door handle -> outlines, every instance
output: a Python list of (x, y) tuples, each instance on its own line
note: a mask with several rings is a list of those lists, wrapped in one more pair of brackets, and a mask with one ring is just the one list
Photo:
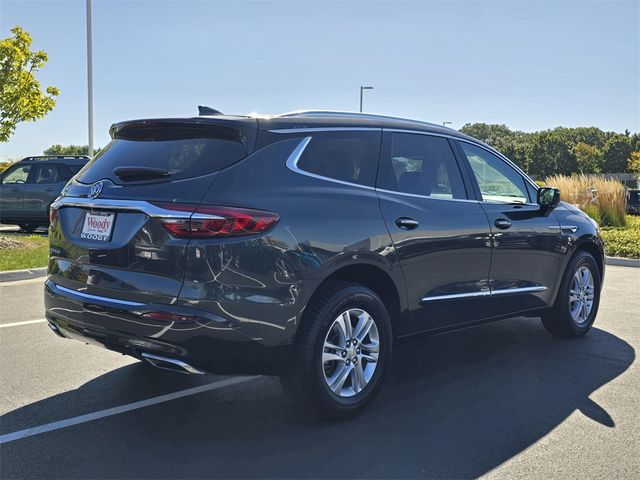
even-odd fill
[(54, 191), (54, 189), (52, 188), (48, 188), (44, 190), (48, 192)]
[(512, 225), (512, 221), (502, 218), (497, 218), (499, 219), (495, 220), (494, 225), (499, 229), (507, 229)]
[(398, 227), (405, 230), (411, 230), (416, 228), (419, 224), (419, 222), (411, 218), (405, 217), (401, 217), (395, 220), (395, 222)]
[(13, 188), (9, 191), (14, 192), (18, 192), (21, 190), (17, 188)]

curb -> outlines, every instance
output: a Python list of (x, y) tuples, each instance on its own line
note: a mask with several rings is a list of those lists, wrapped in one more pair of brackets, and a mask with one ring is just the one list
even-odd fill
[(41, 268), (36, 268), (20, 270), (14, 270), (10, 271), (0, 272), (0, 283), (17, 281), (22, 280), (36, 278), (45, 276), (47, 272), (47, 267)]
[(605, 259), (605, 265), (619, 266), (630, 267), (640, 268), (640, 259), (630, 259), (618, 257), (610, 257), (606, 256)]

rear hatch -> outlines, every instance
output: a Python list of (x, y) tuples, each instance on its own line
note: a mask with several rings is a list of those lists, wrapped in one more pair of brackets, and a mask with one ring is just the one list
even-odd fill
[(242, 159), (252, 150), (255, 137), (255, 119), (225, 118), (137, 121), (115, 125), (111, 130), (112, 142), (89, 162), (67, 186), (51, 209), (49, 278), (58, 285), (92, 295), (146, 303), (172, 303), (176, 301), (183, 283), (188, 238), (170, 233), (183, 228), (204, 195), (212, 186), (220, 170)]

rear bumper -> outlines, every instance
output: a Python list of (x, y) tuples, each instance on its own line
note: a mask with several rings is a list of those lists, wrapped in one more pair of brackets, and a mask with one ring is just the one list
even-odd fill
[[(161, 304), (156, 305), (127, 301), (92, 295), (62, 287), (50, 279), (45, 282), (45, 303), (46, 317), (55, 333), (63, 337), (78, 340), (139, 358), (145, 353), (181, 361), (206, 372), (226, 374), (237, 373), (277, 373), (291, 350), (287, 347), (270, 347), (259, 343), (237, 330), (232, 322), (208, 312), (192, 308)], [(165, 312), (194, 317), (194, 320), (168, 321), (141, 317), (145, 312)]]

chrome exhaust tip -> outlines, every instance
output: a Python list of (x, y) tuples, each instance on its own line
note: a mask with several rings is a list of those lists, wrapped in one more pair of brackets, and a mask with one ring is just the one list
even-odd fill
[(144, 351), (141, 355), (145, 361), (157, 368), (163, 369), (186, 374), (204, 374), (206, 373), (180, 360), (161, 356), (145, 352)]

